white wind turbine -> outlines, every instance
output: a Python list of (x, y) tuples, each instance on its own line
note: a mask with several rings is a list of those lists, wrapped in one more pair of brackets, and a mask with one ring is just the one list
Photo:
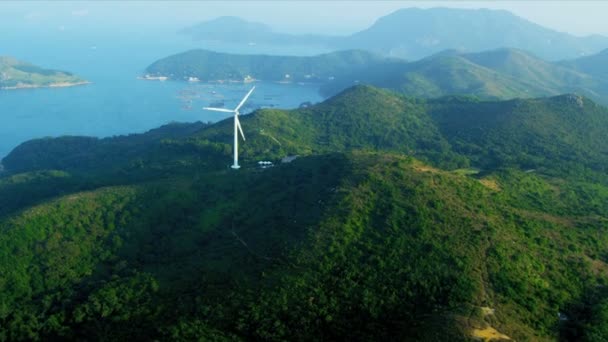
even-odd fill
[(222, 108), (204, 107), (204, 110), (216, 111), (220, 112), (233, 113), (234, 115), (234, 164), (230, 167), (234, 169), (239, 169), (240, 167), (238, 164), (238, 135), (237, 130), (239, 131), (244, 141), (245, 138), (240, 122), (238, 118), (239, 114), (239, 110), (244, 104), (255, 88), (255, 85), (245, 96), (234, 110), (231, 110)]

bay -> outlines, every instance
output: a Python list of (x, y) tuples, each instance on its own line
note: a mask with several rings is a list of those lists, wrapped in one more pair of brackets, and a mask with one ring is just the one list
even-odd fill
[(0, 158), (4, 157), (15, 147), (26, 140), (50, 136), (79, 135), (102, 137), (143, 132), (170, 122), (213, 122), (227, 118), (221, 113), (205, 111), (201, 107), (222, 103), (228, 108), (237, 104), (241, 97), (255, 84), (256, 89), (245, 112), (261, 107), (296, 108), (303, 102), (318, 102), (322, 99), (315, 84), (280, 84), (267, 82), (218, 84), (194, 83), (171, 81), (153, 81), (137, 79), (144, 73), (145, 67), (162, 57), (196, 48), (202, 48), (223, 52), (255, 54), (259, 53), (283, 55), (310, 55), (326, 52), (321, 48), (302, 46), (268, 46), (196, 42), (173, 33), (151, 32), (123, 35), (80, 32), (59, 33), (55, 32), (48, 33), (32, 31), (0, 37), (0, 55), (10, 55), (43, 67), (70, 71), (93, 83), (87, 85), (67, 88), (47, 88), (0, 91)]

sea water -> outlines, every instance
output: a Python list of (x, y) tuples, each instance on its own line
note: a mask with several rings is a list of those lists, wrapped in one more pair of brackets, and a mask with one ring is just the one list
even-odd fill
[(280, 84), (267, 82), (214, 84), (171, 81), (154, 81), (138, 79), (149, 64), (163, 57), (196, 48), (235, 53), (260, 53), (286, 55), (310, 55), (326, 52), (321, 48), (290, 46), (286, 47), (196, 42), (176, 34), (154, 32), (125, 35), (112, 35), (77, 33), (64, 34), (37, 32), (20, 32), (12, 35), (0, 35), (0, 55), (9, 55), (42, 67), (69, 71), (91, 82), (91, 84), (76, 87), (27, 89), (0, 91), (0, 158), (4, 157), (17, 145), (30, 139), (52, 136), (79, 135), (102, 137), (141, 132), (172, 122), (215, 122), (226, 118), (227, 114), (202, 110), (204, 106), (223, 104), (227, 108), (234, 107), (252, 86), (257, 86), (244, 112), (263, 107), (292, 109), (305, 102), (317, 103), (323, 99), (318, 92), (318, 86), (313, 84)]

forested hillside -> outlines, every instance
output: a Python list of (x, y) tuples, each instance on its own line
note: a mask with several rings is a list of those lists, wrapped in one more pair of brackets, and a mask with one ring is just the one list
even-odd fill
[[(608, 338), (608, 267), (606, 257), (608, 210), (607, 152), (602, 132), (608, 130), (608, 110), (585, 98), (572, 95), (527, 100), (483, 101), (470, 97), (450, 97), (433, 100), (418, 99), (366, 86), (356, 86), (316, 106), (291, 111), (262, 110), (240, 117), (247, 139), (242, 145), (242, 170), (230, 171), (232, 120), (209, 125), (195, 124), (169, 125), (145, 134), (99, 140), (73, 137), (27, 141), (3, 160), (5, 172), (0, 178), (0, 340), (140, 340), (382, 340), (463, 341), (490, 336), (524, 340), (576, 340), (599, 341)], [(275, 167), (257, 168), (257, 160), (273, 160)], [(300, 155), (290, 163), (279, 162), (286, 155)]]
[(377, 64), (387, 67), (393, 64), (399, 64), (405, 62), (398, 59), (388, 59), (372, 53), (360, 50), (352, 50), (335, 52), (314, 56), (283, 56), (261, 55), (245, 55), (222, 53), (199, 49), (189, 51), (164, 58), (155, 62), (146, 68), (147, 73), (154, 76), (164, 76), (177, 80), (187, 80), (191, 77), (195, 77), (203, 81), (242, 81), (248, 77), (259, 80), (283, 82), (315, 82), (320, 83), (329, 81), (335, 78), (341, 78), (351, 74), (366, 73), (368, 68), (373, 67)]

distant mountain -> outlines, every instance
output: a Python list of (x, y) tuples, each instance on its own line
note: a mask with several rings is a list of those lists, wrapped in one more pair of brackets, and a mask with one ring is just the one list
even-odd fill
[(376, 67), (371, 71), (361, 74), (354, 73), (333, 82), (324, 84), (321, 89), (323, 93), (330, 94), (335, 93), (355, 83), (369, 84), (398, 91), (407, 95), (430, 98), (448, 95), (472, 95), (484, 98), (505, 99), (519, 97), (529, 97), (553, 94), (558, 93), (553, 89), (545, 89), (523, 79), (517, 79), (509, 75), (474, 63), (464, 56), (456, 54), (441, 53), (416, 62), (403, 64), (399, 67), (388, 68)]
[[(310, 108), (293, 110), (262, 110), (240, 117), (247, 140), (242, 146), (243, 169), (229, 170), (233, 126), (230, 118), (212, 125), (190, 124), (169, 125), (145, 134), (105, 139), (66, 138), (33, 140), (18, 147), (4, 161), (7, 171), (0, 179), (0, 338), (11, 341), (50, 340), (143, 340), (209, 341), (361, 340), (468, 341), (493, 337), (522, 341), (577, 340), (601, 341), (608, 339), (608, 308), (606, 248), (608, 244), (608, 147), (604, 142), (608, 124), (608, 110), (583, 97), (572, 95), (526, 100), (484, 101), (460, 96), (431, 100), (412, 98), (367, 86), (356, 86)], [(272, 160), (275, 166), (264, 169), (257, 167), (258, 160)], [(298, 154), (297, 159), (281, 164), (282, 156)]]
[(562, 93), (564, 87), (571, 87), (571, 89), (581, 88), (586, 86), (590, 86), (593, 81), (593, 77), (591, 75), (571, 70), (556, 63), (548, 62), (525, 51), (516, 49), (501, 48), (496, 50), (487, 51), (476, 53), (462, 54), (463, 57), (476, 64), (513, 77), (549, 91), (560, 89)]
[(602, 78), (608, 81), (608, 48), (599, 53), (594, 55), (583, 57), (576, 59), (564, 61), (560, 62), (560, 65), (591, 75), (595, 77)]
[(203, 81), (243, 81), (248, 77), (260, 80), (286, 82), (325, 82), (336, 77), (340, 78), (352, 73), (365, 73), (365, 69), (372, 67), (379, 63), (383, 65), (402, 62), (397, 60), (390, 60), (369, 52), (355, 50), (335, 52), (309, 57), (258, 55), (243, 55), (213, 52), (206, 50), (193, 50), (167, 57), (155, 62), (146, 68), (146, 73), (150, 76), (165, 76), (171, 79), (180, 80), (187, 80), (191, 77), (195, 77)]
[(369, 50), (389, 56), (414, 60), (426, 57), (448, 49), (456, 49), (462, 52), (476, 52), (501, 48), (514, 48), (529, 51), (546, 60), (555, 60), (575, 58), (596, 53), (608, 47), (608, 37), (596, 35), (584, 37), (578, 37), (546, 28), (514, 15), (504, 10), (439, 8), (426, 9), (404, 8), (378, 19), (373, 25), (366, 29), (348, 36), (292, 35), (279, 33), (262, 24), (248, 22), (234, 17), (223, 17), (183, 30), (182, 33), (190, 35), (196, 39), (230, 42), (282, 44), (323, 45), (336, 50), (353, 49)]
[[(369, 80), (355, 73), (352, 77), (362, 82), (399, 91), (416, 96), (433, 97), (458, 94), (473, 95), (485, 98), (507, 99), (517, 97), (526, 98), (576, 92), (592, 98), (603, 103), (608, 103), (608, 82), (580, 72), (543, 60), (523, 51), (515, 49), (500, 49), (468, 54), (451, 51), (443, 52), (416, 62), (410, 63), (399, 69), (393, 68), (388, 72), (367, 73), (375, 76)], [(336, 86), (329, 83), (328, 87)]]
[(68, 72), (48, 69), (44, 69), (26, 62), (20, 61), (12, 57), (0, 56), (0, 89), (13, 89), (28, 88), (51, 87), (65, 87), (86, 84), (88, 82)]
[(269, 26), (259, 23), (247, 21), (237, 17), (227, 16), (223, 16), (180, 30), (178, 33), (191, 36), (193, 39), (204, 41), (220, 41), (233, 43), (256, 44), (281, 44), (285, 45), (294, 44), (328, 45), (334, 38), (329, 36), (315, 35), (296, 35), (274, 32)]
[(152, 77), (162, 76), (178, 80), (187, 80), (193, 77), (203, 81), (237, 81), (256, 80), (282, 82), (313, 82), (319, 84), (321, 93), (328, 97), (356, 84), (368, 84), (397, 91), (412, 96), (431, 98), (448, 95), (472, 95), (488, 99), (526, 98), (571, 93), (578, 93), (608, 105), (608, 81), (571, 69), (559, 63), (548, 62), (521, 50), (505, 48), (478, 53), (463, 53), (452, 50), (444, 51), (418, 61), (409, 63), (403, 59), (389, 58), (359, 50), (348, 50), (307, 57), (256, 55), (242, 55), (212, 52), (205, 50), (193, 50), (161, 59), (146, 68), (146, 73)]
[(456, 153), (468, 155), (474, 165), (483, 168), (487, 167), (516, 165), (523, 169), (535, 169), (542, 168), (544, 173), (555, 175), (585, 173), (585, 169), (603, 173), (608, 172), (608, 146), (599, 143), (608, 128), (608, 109), (584, 97), (570, 94), (546, 98), (480, 102), (473, 99), (451, 98), (432, 100), (430, 114)]
[(578, 57), (582, 55), (591, 54), (608, 47), (608, 37), (596, 36), (578, 37), (548, 29), (516, 16), (507, 11), (482, 9), (477, 10), (444, 8), (423, 9), (405, 8), (394, 12), (379, 19), (369, 28), (345, 38), (339, 43), (339, 48), (359, 48), (382, 52), (388, 55), (416, 59), (431, 55), (446, 49), (458, 49), (463, 51), (474, 52), (505, 47), (522, 49), (549, 60)]

